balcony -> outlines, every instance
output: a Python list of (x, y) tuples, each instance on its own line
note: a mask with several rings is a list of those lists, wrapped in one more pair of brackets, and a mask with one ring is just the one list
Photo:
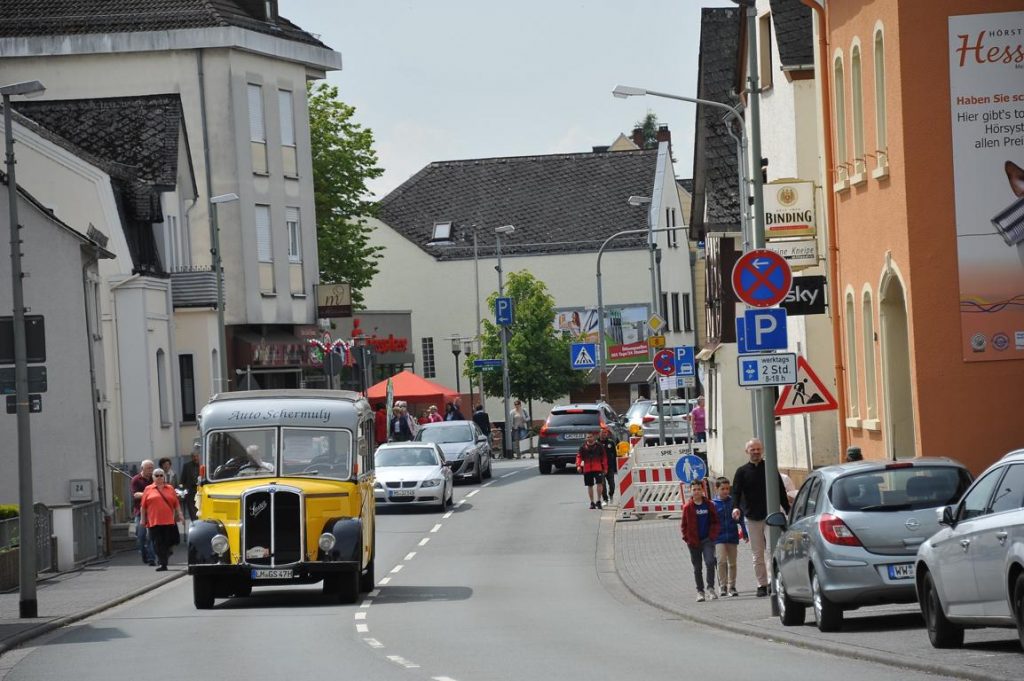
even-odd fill
[(173, 308), (177, 309), (184, 308), (216, 308), (217, 302), (217, 284), (214, 272), (211, 266), (180, 267), (171, 272)]

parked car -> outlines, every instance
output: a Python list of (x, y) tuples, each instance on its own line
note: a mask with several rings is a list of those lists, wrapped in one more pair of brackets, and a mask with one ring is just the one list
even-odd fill
[(453, 475), (440, 447), (433, 443), (421, 443), (401, 442), (381, 445), (375, 453), (375, 464), (376, 478), (374, 486), (375, 502), (379, 505), (433, 506), (442, 511), (451, 503), (453, 496)]
[(642, 433), (644, 416), (646, 416), (653, 401), (647, 398), (643, 398), (635, 401), (620, 419), (621, 422), (627, 433), (632, 435), (635, 431), (638, 436)]
[(489, 437), (484, 435), (478, 426), (473, 421), (450, 421), (426, 424), (421, 427), (413, 441), (437, 444), (441, 449), (454, 478), (468, 478), (475, 482), (480, 482), (482, 478), (490, 478), (492, 474), (492, 458)]
[(660, 422), (665, 421), (665, 444), (676, 444), (688, 442), (691, 430), (688, 416), (696, 404), (696, 400), (676, 399), (664, 399), (660, 412), (656, 401), (651, 402), (646, 413), (642, 417), (644, 444), (657, 444), (660, 437)]
[(961, 463), (948, 458), (921, 458), (901, 461), (868, 461), (827, 467), (812, 472), (801, 487), (787, 517), (779, 512), (768, 515), (767, 524), (784, 528), (772, 556), (772, 577), (782, 625), (802, 625), (808, 605), (813, 609), (816, 624), (821, 631), (837, 631), (842, 625), (844, 611), (862, 606), (915, 601), (915, 557), (919, 546), (940, 528), (934, 510), (958, 499), (971, 483), (971, 475)]
[(963, 644), (965, 627), (1015, 627), (1024, 647), (1024, 448), (1008, 454), (982, 474), (956, 505), (942, 507), (936, 512), (941, 529), (920, 546), (917, 554), (916, 575), (917, 594), (930, 641), (936, 648), (957, 647)]
[(550, 474), (553, 467), (562, 471), (567, 464), (574, 464), (577, 451), (588, 433), (595, 433), (606, 427), (617, 441), (625, 440), (628, 436), (615, 412), (606, 403), (589, 403), (560, 406), (553, 408), (539, 432), (538, 464), (540, 474)]

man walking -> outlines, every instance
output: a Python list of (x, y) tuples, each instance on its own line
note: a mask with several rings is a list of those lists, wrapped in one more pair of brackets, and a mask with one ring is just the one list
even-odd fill
[(611, 435), (610, 431), (606, 428), (602, 428), (598, 442), (604, 450), (606, 458), (606, 468), (603, 491), (603, 500), (606, 504), (613, 500), (615, 489), (615, 476), (617, 468), (617, 441)]
[(196, 497), (199, 479), (200, 459), (200, 446), (197, 444), (193, 446), (190, 456), (190, 459), (183, 464), (180, 476), (180, 483), (184, 488), (186, 493), (184, 500), (184, 512), (187, 516), (190, 522), (198, 519), (198, 514), (196, 504)]
[(585, 443), (579, 448), (576, 459), (576, 471), (583, 473), (584, 483), (588, 490), (588, 495), (590, 502), (590, 509), (602, 509), (602, 503), (601, 498), (607, 465), (604, 447), (597, 442), (594, 433), (587, 433)]
[[(745, 517), (753, 559), (754, 572), (758, 584), (757, 597), (764, 597), (768, 595), (768, 577), (765, 560), (766, 542), (766, 529), (764, 520), (768, 514), (766, 494), (766, 481), (763, 443), (755, 437), (746, 443), (745, 450), (750, 462), (739, 467), (733, 477), (733, 487), (735, 506), (732, 512), (733, 519), (738, 521), (741, 516)], [(778, 477), (779, 498), (781, 506), (788, 512), (789, 502), (782, 478)]]
[(482, 404), (480, 404), (475, 407), (472, 419), (477, 425), (490, 442), (491, 434), (491, 423), (489, 417)]
[(132, 506), (133, 518), (136, 525), (136, 543), (143, 563), (152, 566), (156, 566), (156, 556), (145, 525), (140, 521), (141, 509), (141, 501), (145, 490), (153, 481), (154, 461), (146, 459), (141, 462), (141, 471), (131, 479), (130, 488), (132, 495)]

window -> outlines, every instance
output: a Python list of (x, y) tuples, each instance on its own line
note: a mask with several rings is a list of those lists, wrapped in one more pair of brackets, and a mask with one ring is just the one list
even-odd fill
[(423, 361), (423, 374), (424, 378), (436, 378), (436, 373), (433, 337), (424, 337), (421, 342)]
[(278, 90), (278, 101), (283, 169), (284, 175), (288, 177), (298, 177), (297, 163), (296, 141), (293, 93), (288, 90)]
[(861, 56), (860, 46), (856, 43), (851, 50), (851, 74), (854, 152), (853, 165), (853, 172), (857, 179), (861, 179), (866, 170), (864, 143), (863, 120), (863, 102)]
[(681, 330), (680, 321), (680, 297), (678, 293), (671, 293), (672, 328), (673, 331), (678, 332)]
[(156, 354), (158, 402), (161, 427), (167, 428), (171, 426), (171, 421), (168, 406), (167, 392), (168, 382), (166, 360), (165, 352), (161, 349)]
[(255, 221), (257, 248), (258, 260), (261, 262), (272, 262), (273, 258), (270, 213), (270, 207), (266, 205), (261, 205), (257, 204), (255, 208)]
[(842, 476), (834, 481), (829, 493), (833, 506), (839, 511), (892, 512), (926, 509), (956, 503), (970, 483), (970, 476), (963, 468), (951, 466), (911, 466), (882, 470), (870, 470)]
[(660, 306), (659, 313), (661, 317), (667, 320), (668, 316), (668, 294), (663, 292), (660, 296)]
[(835, 160), (836, 166), (835, 170), (837, 188), (844, 188), (848, 178), (846, 138), (846, 114), (844, 72), (842, 58), (837, 56), (834, 62), (834, 98), (835, 120), (835, 141), (836, 149)]
[[(665, 208), (666, 218), (666, 227), (673, 228), (677, 226), (675, 208)], [(667, 235), (667, 245), (671, 248), (678, 248), (678, 232), (674, 230), (666, 233)]]
[(772, 60), (772, 44), (771, 35), (772, 17), (770, 13), (767, 13), (758, 18), (758, 54), (760, 89), (764, 90), (772, 87), (773, 83)]
[(883, 32), (880, 28), (875, 32), (874, 43), (874, 74), (876, 146), (877, 164), (880, 169), (888, 166), (887, 149), (887, 129), (885, 83), (885, 74)]
[(973, 487), (961, 502), (957, 517), (958, 521), (968, 520), (986, 514), (993, 491), (1004, 471), (1003, 467), (991, 471), (980, 479)]
[(248, 84), (247, 90), (251, 155), (253, 172), (259, 174), (267, 174), (266, 133), (262, 92), (262, 86), (255, 84)]
[(1000, 483), (992, 501), (991, 510), (994, 513), (1024, 508), (1024, 465), (1019, 464), (1010, 466), (1006, 474)]
[(434, 224), (431, 241), (450, 241), (452, 238), (452, 222), (439, 222)]
[(856, 352), (855, 317), (854, 297), (852, 292), (848, 292), (846, 299), (846, 345), (848, 381), (847, 380), (849, 406), (847, 415), (854, 418), (858, 416), (858, 402), (857, 398), (858, 388), (858, 382)]
[(181, 391), (181, 410), (183, 422), (196, 422), (196, 409), (195, 384), (193, 358), (191, 354), (179, 355), (179, 376)]
[(294, 263), (300, 263), (302, 262), (299, 208), (289, 207), (286, 210), (286, 224), (288, 243), (288, 250), (289, 262)]
[(862, 310), (864, 364), (864, 370), (866, 401), (866, 419), (877, 419), (877, 410), (874, 339), (873, 315), (871, 294), (868, 290), (863, 293)]
[(807, 498), (807, 503), (805, 511), (805, 516), (815, 516), (817, 508), (821, 483), (821, 479), (816, 477), (812, 481), (812, 486)]
[(691, 298), (690, 294), (683, 294), (683, 302), (682, 306), (683, 318), (683, 331), (690, 332), (694, 330), (693, 327), (691, 312)]

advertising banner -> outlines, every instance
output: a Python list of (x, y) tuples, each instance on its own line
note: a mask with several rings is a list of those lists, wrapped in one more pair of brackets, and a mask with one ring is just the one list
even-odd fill
[(952, 140), (962, 345), (964, 361), (987, 361), (1024, 358), (1024, 12), (950, 16), (948, 25)]
[(763, 195), (766, 239), (801, 236), (814, 236), (816, 232), (814, 197), (814, 186), (812, 182), (799, 180), (783, 180), (765, 184)]
[[(649, 331), (647, 324), (649, 313), (649, 306), (645, 304), (634, 305), (605, 305), (605, 333), (607, 360), (608, 365), (645, 363), (651, 361), (648, 340)], [(569, 335), (574, 341), (594, 343), (599, 343), (598, 312), (596, 308), (558, 308), (556, 312), (554, 323), (556, 329)]]

